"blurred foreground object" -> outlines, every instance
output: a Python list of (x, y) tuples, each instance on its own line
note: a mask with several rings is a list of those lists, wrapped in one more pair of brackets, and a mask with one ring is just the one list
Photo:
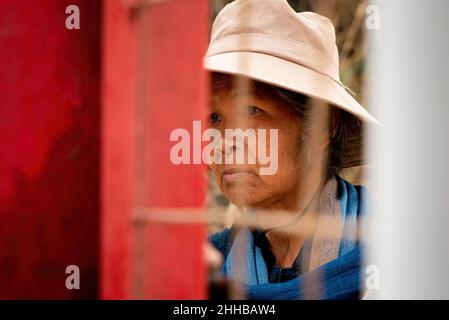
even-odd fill
[(391, 299), (449, 299), (449, 293), (449, 165), (449, 112), (448, 103), (449, 45), (447, 13), (449, 9), (449, 1), (437, 0), (428, 2), (416, 0), (411, 1), (399, 0), (395, 1), (381, 1), (373, 3), (380, 14), (380, 29), (368, 31), (374, 50), (370, 51), (373, 91), (370, 108), (384, 126), (381, 130), (373, 132), (371, 150), (374, 166), (371, 176), (373, 180), (377, 206), (368, 229), (373, 245), (368, 263), (373, 262), (380, 268), (380, 288), (374, 292), (374, 298)]
[[(99, 204), (100, 44), (101, 1), (83, 0), (75, 1), (82, 13), (81, 30), (68, 30), (65, 25), (66, 9), (74, 1), (64, 0), (39, 0), (27, 1), (5, 0), (0, 2), (0, 59), (1, 63), (0, 82), (0, 246), (0, 299), (92, 299), (97, 297)], [(79, 290), (68, 290), (65, 285), (68, 265), (77, 265), (81, 271), (81, 285)]]

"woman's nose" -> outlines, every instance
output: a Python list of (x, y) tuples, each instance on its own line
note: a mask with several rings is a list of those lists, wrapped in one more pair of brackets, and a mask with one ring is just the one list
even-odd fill
[(218, 151), (224, 154), (224, 155), (228, 155), (233, 153), (237, 151), (237, 146), (234, 140), (236, 139), (227, 139), (226, 136), (223, 138), (222, 138), (220, 143), (218, 146)]
[(244, 132), (248, 129), (248, 123), (239, 114), (235, 114), (227, 117), (223, 117), (223, 120), (219, 129), (221, 133), (221, 141), (219, 141), (217, 148), (220, 153), (229, 157), (235, 155), (235, 156), (239, 155), (245, 151), (246, 145), (246, 141), (244, 137), (245, 136)]

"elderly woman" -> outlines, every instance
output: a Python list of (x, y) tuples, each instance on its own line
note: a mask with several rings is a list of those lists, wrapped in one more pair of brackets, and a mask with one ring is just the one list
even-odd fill
[[(338, 52), (335, 43), (335, 32), (332, 23), (325, 17), (309, 12), (296, 13), (285, 0), (238, 0), (224, 7), (214, 22), (210, 44), (205, 60), (205, 68), (211, 72), (212, 84), (211, 112), (209, 116), (210, 126), (223, 132), (227, 129), (275, 129), (277, 133), (277, 149), (267, 148), (267, 154), (277, 152), (277, 171), (270, 175), (260, 175), (261, 161), (256, 157), (255, 163), (212, 163), (211, 168), (223, 193), (241, 211), (241, 217), (232, 227), (210, 236), (211, 243), (224, 256), (220, 270), (226, 276), (245, 285), (250, 299), (279, 299), (324, 298), (333, 299), (358, 298), (361, 291), (361, 251), (357, 233), (358, 219), (366, 207), (365, 192), (362, 186), (353, 186), (339, 176), (340, 168), (361, 163), (361, 154), (353, 151), (360, 150), (360, 121), (378, 123), (345, 89), (339, 79)], [(227, 141), (216, 150), (226, 155), (238, 153), (242, 145)]]

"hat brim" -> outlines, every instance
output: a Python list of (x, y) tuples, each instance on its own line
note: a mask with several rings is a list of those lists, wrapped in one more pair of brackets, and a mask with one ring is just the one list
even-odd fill
[[(245, 76), (249, 78), (309, 96), (313, 98), (320, 99), (346, 111), (362, 121), (360, 123), (368, 123), (380, 125), (380, 123), (359, 104), (344, 88), (329, 77), (319, 73), (301, 65), (269, 55), (255, 52), (229, 52), (205, 57), (204, 62), (205, 69), (214, 72), (236, 75)], [(342, 154), (342, 167), (347, 168), (365, 164), (367, 160), (363, 152), (362, 127), (356, 124), (348, 128), (351, 133), (344, 147)]]
[(329, 77), (301, 65), (266, 54), (254, 52), (227, 52), (205, 57), (204, 62), (205, 69), (211, 71), (229, 74), (245, 76), (255, 80), (259, 81), (306, 95), (314, 98), (323, 100), (350, 113), (366, 123), (381, 124), (370, 114), (346, 91), (344, 87), (333, 80)]

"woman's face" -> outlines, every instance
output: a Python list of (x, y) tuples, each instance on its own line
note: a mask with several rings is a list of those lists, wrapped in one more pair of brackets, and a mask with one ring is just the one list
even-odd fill
[[(246, 156), (244, 164), (235, 164), (235, 158), (233, 164), (212, 164), (211, 167), (219, 186), (225, 196), (233, 203), (239, 206), (266, 209), (280, 208), (294, 210), (297, 202), (299, 184), (301, 173), (301, 161), (300, 144), (302, 131), (299, 117), (292, 107), (271, 96), (261, 93), (247, 95), (235, 88), (224, 88), (213, 93), (211, 104), (212, 109), (208, 119), (211, 128), (218, 129), (225, 138), (225, 129), (255, 129), (266, 129), (266, 150), (261, 150), (271, 158), (277, 156), (278, 162), (276, 171), (271, 175), (260, 174), (260, 168), (269, 166), (262, 165), (257, 152), (254, 156), (256, 160), (254, 164), (249, 164)], [(227, 149), (223, 138), (220, 150), (215, 152), (223, 152), (223, 160), (226, 154), (235, 153), (238, 146), (234, 143), (229, 143)], [(270, 129), (276, 129), (278, 134), (277, 148), (270, 147)], [(248, 151), (248, 140), (245, 140), (243, 153), (246, 155)], [(256, 135), (256, 143), (258, 149), (260, 136)]]

